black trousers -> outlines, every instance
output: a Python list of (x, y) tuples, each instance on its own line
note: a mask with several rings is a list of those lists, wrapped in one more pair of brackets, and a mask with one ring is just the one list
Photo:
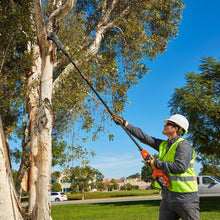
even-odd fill
[(177, 220), (181, 218), (183, 220), (198, 220), (200, 219), (199, 214), (199, 209), (200, 211), (199, 205), (199, 201), (196, 199), (186, 202), (170, 202), (166, 200), (162, 199), (160, 206), (159, 220)]

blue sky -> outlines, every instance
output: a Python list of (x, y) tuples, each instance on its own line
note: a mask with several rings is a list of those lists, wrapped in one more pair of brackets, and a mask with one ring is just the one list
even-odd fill
[[(166, 139), (162, 132), (164, 123), (163, 121), (170, 116), (170, 110), (168, 107), (168, 102), (174, 92), (174, 89), (185, 85), (184, 75), (188, 72), (198, 72), (198, 67), (202, 56), (212, 56), (218, 60), (220, 56), (220, 15), (219, 11), (220, 7), (220, 0), (214, 0), (209, 1), (201, 0), (185, 0), (185, 8), (183, 12), (183, 18), (179, 28), (180, 29), (178, 37), (173, 40), (169, 44), (166, 52), (151, 63), (149, 63), (150, 73), (145, 76), (145, 78), (139, 81), (139, 85), (132, 88), (128, 93), (130, 103), (123, 114), (123, 117), (132, 124), (139, 127), (148, 134), (155, 137)], [(95, 151), (96, 156), (90, 160), (90, 165), (98, 169), (104, 174), (105, 178), (116, 178), (127, 177), (130, 175), (141, 172), (141, 168), (143, 165), (140, 153), (124, 131), (113, 123), (109, 130), (115, 135), (114, 141), (109, 142), (107, 137), (103, 135), (95, 142), (89, 143), (87, 146)], [(148, 150), (151, 154), (158, 153), (147, 145), (141, 144), (143, 148)], [(198, 175), (201, 166), (197, 162), (195, 170)]]

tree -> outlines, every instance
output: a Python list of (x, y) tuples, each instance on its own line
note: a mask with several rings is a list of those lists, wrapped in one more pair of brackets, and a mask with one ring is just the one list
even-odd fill
[(113, 191), (114, 187), (114, 185), (109, 183), (108, 182), (107, 187), (108, 191)]
[(172, 113), (179, 113), (184, 115), (188, 118), (190, 126), (188, 134), (188, 138), (191, 142), (195, 150), (200, 154), (203, 154), (207, 159), (211, 155), (218, 161), (220, 157), (220, 90), (220, 62), (212, 57), (203, 57), (200, 64), (198, 73), (192, 72), (187, 73), (185, 77), (186, 79), (186, 83), (184, 87), (180, 88), (176, 88), (174, 94), (169, 102), (169, 105)]
[(100, 182), (100, 184), (99, 182), (97, 186), (100, 191), (108, 190), (107, 189), (107, 184), (103, 182)]
[(147, 164), (146, 165), (142, 167), (141, 174), (141, 179), (146, 182), (149, 182), (153, 180), (152, 173), (153, 173), (153, 169)]
[(220, 163), (219, 159), (215, 159), (217, 158), (213, 155), (201, 155), (197, 158), (196, 158), (199, 163), (200, 161), (203, 166), (200, 173), (198, 174), (201, 175), (208, 175), (213, 176), (219, 179), (220, 179)]
[[(153, 170), (149, 164), (145, 164), (142, 168), (141, 173), (141, 179), (146, 182), (152, 182), (154, 181), (152, 176), (153, 172)], [(158, 154), (154, 154), (153, 157), (157, 159), (158, 159)]]
[[(139, 80), (148, 70), (143, 60), (147, 58), (151, 60), (164, 52), (169, 41), (177, 35), (183, 5), (181, 0), (153, 1), (134, 0), (118, 1), (120, 0), (80, 1), (79, 3), (74, 0), (60, 1), (46, 1), (35, 0), (31, 1), (10, 1), (11, 5), (25, 4), (25, 11), (19, 8), (27, 17), (17, 19), (20, 33), (28, 37), (26, 50), (21, 49), (23, 53), (29, 51), (32, 57), (27, 63), (29, 68), (23, 71), (25, 76), (19, 81), (23, 90), (16, 96), (24, 106), (22, 113), (18, 105), (13, 106), (5, 101), (3, 111), (5, 112), (3, 121), (6, 126), (5, 130), (13, 130), (7, 122), (7, 116), (16, 115), (13, 119), (14, 125), (21, 115), (23, 120), (21, 124), (22, 138), (22, 159), (19, 173), (20, 178), (29, 166), (29, 196), (28, 217), (32, 219), (51, 219), (49, 202), (52, 143), (52, 138), (54, 134), (61, 138), (61, 133), (69, 131), (69, 122), (78, 121), (82, 123), (82, 128), (91, 133), (96, 115), (94, 111), (100, 104), (75, 73), (72, 65), (68, 64), (62, 55), (57, 55), (55, 46), (52, 42), (47, 40), (48, 33), (52, 31), (59, 32), (60, 39), (68, 45), (67, 49), (71, 56), (82, 71), (86, 71), (95, 87), (108, 102), (116, 113), (120, 113), (128, 101), (127, 90)], [(6, 74), (8, 65), (3, 59), (1, 68)], [(103, 131), (103, 126), (99, 126), (96, 119), (97, 126), (95, 131)], [(21, 57), (18, 52), (18, 56), (7, 56), (8, 60), (17, 57)], [(97, 140), (97, 132), (93, 132), (93, 139)], [(0, 6), (1, 12), (8, 6)], [(13, 31), (14, 25), (9, 28), (12, 35)], [(90, 103), (94, 103), (93, 109)], [(21, 182), (21, 178), (16, 179)], [(4, 84), (5, 80), (0, 82)]]
[(138, 173), (131, 175), (126, 178), (126, 179), (139, 178), (140, 178), (140, 174)]
[(61, 185), (60, 184), (56, 182), (57, 183), (53, 183), (52, 186), (52, 192), (58, 192), (62, 191)]
[(1, 116), (0, 119), (0, 169), (0, 186), (1, 184), (0, 191), (1, 195), (4, 197), (0, 200), (4, 202), (4, 207), (2, 204), (0, 207), (0, 219), (22, 219), (21, 207), (20, 206), (16, 193), (14, 185), (13, 177), (11, 169), (10, 156), (10, 152), (5, 140), (4, 135), (3, 129), (1, 121)]
[(132, 184), (128, 183), (126, 183), (126, 188), (127, 190), (131, 190), (132, 188)]
[(79, 167), (81, 166), (77, 166), (73, 168), (71, 168), (71, 172), (70, 181), (74, 182), (74, 186), (78, 186), (82, 193), (82, 200), (84, 200), (84, 195), (85, 189), (89, 188), (90, 185), (95, 182), (97, 187), (99, 182), (103, 181), (104, 176), (103, 175), (103, 174), (96, 169), (93, 168), (89, 166)]

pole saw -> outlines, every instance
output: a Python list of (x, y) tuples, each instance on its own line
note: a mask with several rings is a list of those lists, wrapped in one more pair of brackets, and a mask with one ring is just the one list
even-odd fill
[[(79, 73), (84, 81), (86, 81), (86, 82), (102, 103), (105, 107), (109, 113), (111, 117), (114, 117), (115, 114), (113, 112), (107, 105), (100, 96), (94, 88), (89, 82), (87, 78), (80, 70), (73, 61), (70, 57), (63, 45), (55, 33), (56, 32), (50, 32), (47, 37), (47, 39), (53, 41), (56, 45), (59, 51), (60, 50), (61, 50), (65, 56), (66, 56), (76, 69)], [(168, 188), (170, 184), (169, 185), (169, 180), (165, 173), (160, 169), (153, 169), (153, 173), (152, 175), (153, 177), (158, 183), (161, 187), (162, 188)], [(141, 154), (144, 161), (152, 160), (153, 157), (151, 156), (147, 150), (143, 150), (143, 149), (137, 142), (126, 128), (121, 124), (120, 125), (127, 134), (136, 145), (137, 146), (139, 151), (141, 151)]]

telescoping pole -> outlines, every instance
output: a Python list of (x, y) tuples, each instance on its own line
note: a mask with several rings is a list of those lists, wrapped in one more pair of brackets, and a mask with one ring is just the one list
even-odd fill
[[(94, 88), (89, 82), (87, 78), (80, 70), (73, 61), (68, 54), (60, 40), (59, 40), (57, 36), (54, 32), (50, 32), (47, 38), (49, 39), (47, 40), (52, 40), (56, 45), (58, 49), (62, 51), (64, 55), (68, 58), (73, 65), (80, 74), (83, 80), (86, 81), (86, 82), (96, 95), (102, 103), (104, 105), (111, 116), (112, 118), (114, 115), (114, 114), (112, 110), (111, 110), (100, 96), (96, 90)], [(121, 125), (121, 126), (123, 129), (132, 140), (141, 152), (143, 150), (142, 148), (131, 135), (128, 130)]]

